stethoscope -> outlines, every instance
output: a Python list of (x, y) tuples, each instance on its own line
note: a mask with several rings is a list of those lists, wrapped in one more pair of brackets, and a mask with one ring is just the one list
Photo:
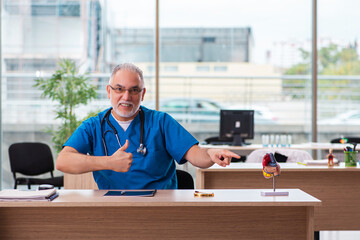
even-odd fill
[[(110, 130), (104, 131), (103, 130), (103, 123), (106, 118), (106, 120), (107, 124), (110, 126), (114, 133), (118, 142), (119, 146), (121, 147), (120, 139), (119, 139), (117, 130), (116, 129), (111, 123), (109, 119), (109, 116), (111, 112), (112, 108), (112, 106), (105, 114), (101, 121), (102, 140), (106, 156), (108, 156), (107, 147), (105, 140), (105, 135), (107, 132), (111, 132)], [(143, 111), (142, 112), (141, 107), (139, 112), (140, 116), (140, 146), (138, 147), (137, 152), (145, 156), (147, 152), (147, 149), (143, 143), (144, 125), (144, 119), (145, 119)]]

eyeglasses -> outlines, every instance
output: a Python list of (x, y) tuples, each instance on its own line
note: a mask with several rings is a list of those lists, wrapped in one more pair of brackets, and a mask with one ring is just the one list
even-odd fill
[(130, 95), (137, 95), (142, 92), (143, 89), (139, 88), (140, 87), (135, 87), (128, 89), (127, 89), (123, 87), (115, 87), (115, 88), (110, 85), (108, 86), (117, 93), (119, 94), (123, 94), (127, 91), (128, 91)]

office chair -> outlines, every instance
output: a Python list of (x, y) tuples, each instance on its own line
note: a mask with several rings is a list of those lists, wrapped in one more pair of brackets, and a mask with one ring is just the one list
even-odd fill
[(270, 152), (274, 153), (275, 157), (278, 162), (285, 162), (289, 163), (293, 162), (294, 163), (298, 162), (302, 162), (305, 160), (310, 160), (314, 159), (312, 157), (307, 151), (294, 149), (278, 149), (274, 150), (266, 149), (257, 149), (250, 153), (247, 158), (246, 162), (249, 163), (261, 163), (265, 154)]
[(183, 170), (177, 169), (176, 172), (178, 185), (178, 189), (194, 189), (194, 182), (192, 177), (191, 174)]
[(347, 142), (345, 143), (360, 143), (360, 137), (344, 137), (342, 138), (336, 138), (331, 140), (330, 143), (341, 143), (341, 139), (347, 139)]
[[(18, 185), (27, 185), (29, 190), (31, 189), (31, 185), (50, 184), (56, 187), (61, 188), (63, 185), (63, 176), (57, 177), (53, 177), (54, 165), (53, 158), (49, 146), (45, 144), (36, 142), (33, 143), (29, 142), (24, 142), (22, 143), (16, 143), (12, 144), (9, 148), (9, 157), (11, 169), (13, 176), (15, 182), (14, 189), (16, 189)], [(16, 176), (16, 172), (28, 176), (34, 176), (47, 173), (50, 173), (51, 177), (49, 178), (20, 177)]]
[(233, 143), (233, 138), (229, 138), (222, 140), (220, 140), (218, 136), (213, 136), (215, 137), (209, 137), (204, 140), (207, 144), (220, 145), (229, 145)]

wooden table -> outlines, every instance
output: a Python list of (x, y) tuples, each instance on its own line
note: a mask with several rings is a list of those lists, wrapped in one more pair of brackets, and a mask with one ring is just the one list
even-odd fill
[(321, 206), (321, 201), (298, 189), (288, 189), (290, 195), (286, 197), (264, 197), (260, 195), (260, 190), (213, 190), (216, 196), (207, 198), (193, 197), (194, 190), (159, 190), (154, 197), (104, 197), (106, 190), (60, 190), (60, 196), (52, 202), (0, 202), (0, 239), (127, 239), (268, 239), (313, 239), (313, 214), (314, 206)]
[[(322, 201), (322, 205), (315, 208), (315, 223), (314, 227), (316, 231), (325, 230), (360, 230), (360, 226), (359, 222), (360, 216), (360, 187), (359, 183), (360, 177), (360, 170), (359, 166), (354, 168), (346, 168), (342, 162), (339, 166), (332, 167), (322, 166), (305, 166), (297, 164), (287, 163), (281, 164), (281, 176), (276, 178), (276, 188), (298, 188), (308, 193)], [(265, 179), (262, 175), (262, 164), (240, 163), (232, 163), (229, 167), (223, 168), (215, 165), (208, 169), (197, 169), (196, 178), (196, 185), (198, 189), (243, 189), (272, 188), (272, 180)]]

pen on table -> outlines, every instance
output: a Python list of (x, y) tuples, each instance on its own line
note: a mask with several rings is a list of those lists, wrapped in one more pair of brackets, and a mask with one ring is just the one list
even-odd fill
[(302, 165), (306, 166), (306, 164), (302, 162), (298, 162), (296, 163)]

